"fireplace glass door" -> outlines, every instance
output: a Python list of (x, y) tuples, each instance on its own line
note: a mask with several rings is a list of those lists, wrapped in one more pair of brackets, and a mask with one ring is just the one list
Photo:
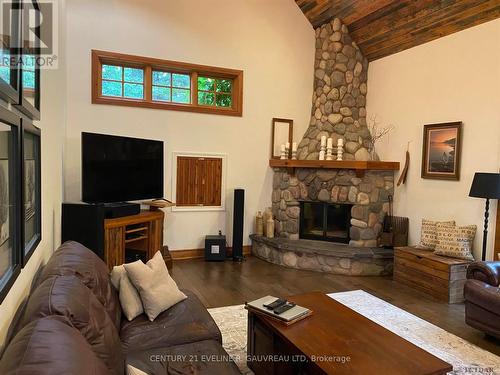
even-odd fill
[(306, 202), (301, 202), (300, 225), (300, 238), (345, 243), (349, 243), (350, 238), (349, 233), (352, 205), (344, 204), (333, 204), (318, 202)]

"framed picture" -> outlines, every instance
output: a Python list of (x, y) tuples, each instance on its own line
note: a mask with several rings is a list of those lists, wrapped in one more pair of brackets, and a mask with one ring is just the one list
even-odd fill
[(19, 179), (20, 177), (20, 160), (19, 155), (20, 145), (19, 141), (20, 133), (20, 118), (3, 108), (0, 108), (0, 303), (2, 302), (19, 274), (21, 269), (20, 243), (21, 229), (21, 225), (19, 213), (19, 208), (21, 204)]
[(3, 21), (10, 23), (7, 25), (3, 25), (3, 31), (0, 37), (0, 98), (6, 101), (14, 104), (18, 104), (20, 95), (19, 80), (20, 71), (16, 63), (16, 57), (20, 55), (21, 51), (21, 11), (22, 5), (20, 1), (13, 0), (8, 2), (2, 3)]
[(22, 3), (21, 31), (22, 49), (22, 64), (20, 64), (18, 83), (19, 99), (16, 108), (18, 109), (31, 119), (36, 120), (40, 120), (40, 68), (37, 61), (40, 54), (40, 45), (41, 27), (37, 26), (33, 28), (27, 27), (25, 25), (40, 25), (40, 19), (41, 15), (40, 8), (36, 0), (23, 0)]
[(451, 123), (432, 124), (424, 126), (423, 144), (422, 168), (421, 177), (429, 179), (459, 180), (460, 176), (460, 164), (462, 137), (462, 122), (449, 122)]
[(24, 267), (41, 240), (41, 177), (40, 136), (40, 130), (27, 120), (22, 120), (22, 203), (23, 226), (22, 230), (23, 242), (22, 262)]
[(290, 144), (290, 150), (291, 150), (293, 138), (293, 120), (290, 119), (274, 118), (272, 120), (272, 130), (271, 153), (271, 159), (280, 159), (281, 155), (281, 145), (286, 144), (288, 141)]

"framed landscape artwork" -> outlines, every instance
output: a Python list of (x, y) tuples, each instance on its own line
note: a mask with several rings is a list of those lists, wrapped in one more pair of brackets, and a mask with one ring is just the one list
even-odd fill
[(460, 176), (460, 160), (461, 152), (462, 122), (453, 122), (449, 123), (424, 125), (422, 164), (422, 178), (432, 179), (455, 180), (459, 180)]

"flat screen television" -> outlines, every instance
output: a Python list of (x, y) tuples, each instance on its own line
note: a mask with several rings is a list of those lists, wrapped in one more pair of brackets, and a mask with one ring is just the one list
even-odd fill
[(164, 173), (164, 149), (162, 141), (150, 140), (117, 136), (82, 132), (82, 201), (89, 203), (104, 203), (121, 202), (146, 199), (163, 198), (164, 189), (163, 185)]

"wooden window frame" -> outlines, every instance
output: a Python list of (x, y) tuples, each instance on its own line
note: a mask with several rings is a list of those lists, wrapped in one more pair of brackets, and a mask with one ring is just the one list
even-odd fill
[[(243, 71), (239, 70), (209, 66), (138, 56), (96, 50), (92, 50), (92, 104), (102, 104), (182, 111), (235, 116), (242, 117), (243, 107)], [(144, 69), (144, 99), (135, 99), (105, 96), (102, 95), (102, 68), (103, 64)], [(152, 70), (164, 71), (174, 73), (190, 74), (191, 80), (191, 104), (156, 101), (152, 100)], [(198, 75), (224, 79), (229, 79), (233, 80), (232, 107), (223, 107), (198, 105)]]
[(172, 207), (172, 211), (181, 212), (206, 211), (225, 211), (226, 209), (225, 201), (226, 181), (227, 159), (227, 154), (211, 153), (181, 152), (173, 152), (172, 161), (172, 198), (174, 202), (176, 202), (177, 194), (177, 163), (178, 157), (207, 158), (217, 158), (222, 159), (221, 188), (221, 206), (176, 206)]

